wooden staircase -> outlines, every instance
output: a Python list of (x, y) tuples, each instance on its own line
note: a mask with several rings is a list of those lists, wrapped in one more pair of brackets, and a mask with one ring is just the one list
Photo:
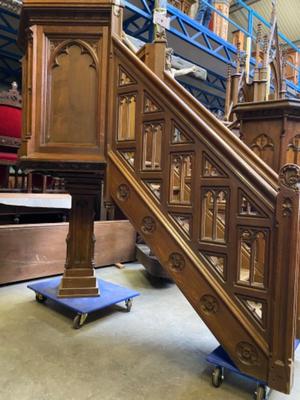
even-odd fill
[(113, 41), (111, 77), (109, 135), (108, 142), (107, 191), (118, 206), (124, 212), (199, 315), (205, 322), (241, 371), (267, 383), (272, 388), (288, 393), (292, 385), (294, 350), (296, 327), (299, 259), (298, 252), (299, 212), (299, 167), (291, 164), (284, 167), (279, 177), (260, 160), (207, 110), (195, 104), (194, 99), (166, 73), (155, 74), (115, 36)]
[[(277, 175), (216, 118), (181, 87), (165, 69), (165, 63), (170, 69), (171, 63), (166, 61), (167, 50), (162, 31), (156, 28), (156, 42), (146, 45), (136, 56), (122, 42), (122, 6), (115, 0), (70, 1), (54, 0), (24, 0), (20, 28), (20, 44), (24, 46), (23, 69), (23, 121), (22, 144), (19, 154), (22, 165), (27, 169), (64, 178), (67, 189), (72, 197), (72, 208), (67, 241), (67, 253), (64, 276), (62, 282), (63, 295), (78, 297), (87, 293), (101, 295), (92, 279), (94, 266), (94, 206), (105, 175), (106, 191), (105, 197), (109, 213), (113, 214), (113, 200), (127, 216), (177, 285), (241, 371), (263, 381), (272, 388), (289, 394), (293, 379), (294, 342), (300, 331), (298, 296), (299, 268), (299, 217), (300, 167), (294, 164), (286, 164)], [(82, 286), (69, 276), (82, 279)]]

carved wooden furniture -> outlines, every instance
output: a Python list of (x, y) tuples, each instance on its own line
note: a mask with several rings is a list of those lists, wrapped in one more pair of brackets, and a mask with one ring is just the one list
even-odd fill
[[(0, 226), (0, 257), (1, 261), (0, 268), (0, 284), (15, 282), (54, 275), (63, 273), (64, 267), (64, 258), (66, 250), (66, 244), (65, 239), (68, 232), (68, 223), (50, 223), (48, 224), (29, 224), (16, 226), (12, 225)], [(131, 224), (127, 221), (97, 221), (95, 224), (95, 237), (96, 241), (95, 250), (95, 266), (99, 267), (114, 264), (117, 262), (126, 262), (135, 260), (135, 240), (136, 234)]]
[(111, 32), (120, 30), (121, 9), (112, 2), (75, 0), (70, 2), (51, 0), (41, 3), (37, 0), (24, 0), (20, 28), (20, 41), (25, 51), (23, 62), (23, 95), (24, 101), (23, 142), (19, 153), (22, 167), (64, 178), (66, 188), (72, 196), (72, 206), (67, 244), (66, 268), (59, 292), (59, 296), (98, 296), (99, 292), (93, 271), (94, 263), (94, 240), (93, 227), (95, 202), (100, 190), (106, 162), (104, 145), (107, 126), (106, 99), (108, 87), (107, 77), (109, 57), (109, 44)]
[(283, 99), (276, 101), (245, 103), (240, 104), (234, 109), (240, 124), (240, 137), (255, 153), (277, 172), (279, 172), (281, 167), (287, 163), (292, 163), (300, 165), (300, 100), (294, 99)]
[[(114, 69), (111, 106), (113, 110), (111, 133), (112, 148), (109, 152), (109, 191), (117, 204), (125, 213), (196, 310), (225, 348), (236, 365), (244, 372), (267, 382), (272, 387), (285, 392), (290, 390), (292, 371), (290, 361), (294, 356), (294, 341), (296, 334), (296, 317), (298, 260), (298, 211), (299, 194), (297, 190), (299, 168), (292, 164), (281, 171), (281, 179), (267, 167), (207, 111), (196, 105), (191, 97), (165, 74), (161, 74), (166, 85), (126, 48), (118, 39), (114, 37)], [(291, 234), (295, 239), (288, 239), (289, 251), (285, 247), (283, 237)], [(287, 287), (291, 298), (286, 299)], [(230, 325), (230, 331), (223, 328)]]
[[(76, 275), (82, 272), (86, 277), (79, 282), (90, 281), (89, 294), (96, 294), (92, 269), (93, 240), (92, 229), (93, 199), (106, 162), (106, 199), (112, 211), (114, 202), (127, 216), (192, 305), (225, 349), (236, 366), (243, 372), (265, 382), (274, 389), (287, 393), (291, 390), (293, 378), (294, 345), (296, 336), (299, 263), (299, 208), (300, 167), (289, 163), (280, 170), (279, 176), (177, 83), (168, 72), (162, 70), (164, 62), (152, 63), (152, 70), (121, 42), (121, 10), (99, 0), (81, 5), (75, 0), (71, 3), (47, 2), (47, 7), (35, 6), (32, 0), (27, 0), (23, 14), (24, 28), (29, 27), (34, 37), (29, 39), (24, 63), (26, 107), (24, 126), (24, 143), (21, 153), (22, 159), (31, 167), (64, 176), (73, 199), (73, 212), (68, 240), (67, 263), (61, 294), (66, 294), (69, 274), (72, 294), (85, 294), (74, 286)], [(90, 132), (85, 132), (85, 114), (75, 117), (81, 130), (72, 131), (70, 119), (76, 107), (69, 108), (69, 92), (81, 87), (77, 81), (88, 82), (83, 70), (86, 66), (91, 82), (96, 79), (92, 70), (101, 62), (95, 91), (85, 106), (89, 116), (99, 115), (92, 99), (98, 99), (103, 114), (94, 126), (94, 145), (79, 146)], [(31, 81), (32, 50), (37, 78)], [(101, 40), (102, 48), (96, 46), (99, 58), (90, 47)], [(70, 81), (66, 78), (71, 72), (77, 79)], [(161, 46), (161, 58), (167, 51)], [(60, 81), (64, 84), (65, 91), (61, 92)], [(115, 32), (110, 36), (107, 27)], [(58, 99), (56, 104), (53, 99), (53, 93)], [(83, 98), (77, 105), (83, 106)], [(77, 71), (77, 60), (81, 68)]]

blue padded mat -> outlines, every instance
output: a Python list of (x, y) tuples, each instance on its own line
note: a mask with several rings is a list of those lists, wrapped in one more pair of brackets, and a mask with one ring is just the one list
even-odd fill
[(128, 288), (124, 287), (99, 279), (97, 279), (100, 292), (100, 296), (96, 297), (89, 297), (63, 298), (57, 297), (57, 290), (61, 280), (61, 277), (55, 277), (55, 278), (44, 280), (27, 286), (27, 287), (51, 300), (72, 310), (78, 313), (88, 313), (99, 310), (101, 309), (138, 296), (140, 293)]

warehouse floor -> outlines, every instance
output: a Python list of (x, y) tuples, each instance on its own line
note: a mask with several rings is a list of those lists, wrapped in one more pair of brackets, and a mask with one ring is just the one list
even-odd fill
[[(26, 288), (27, 283), (6, 286), (0, 288), (0, 400), (163, 400), (224, 400), (251, 399), (254, 388), (253, 383), (232, 374), (227, 374), (222, 387), (218, 389), (212, 387), (210, 381), (211, 367), (205, 362), (205, 357), (218, 343), (174, 284), (150, 283), (144, 270), (138, 263), (131, 263), (121, 270), (111, 267), (97, 270), (97, 275), (101, 278), (136, 289), (142, 294), (134, 300), (132, 311), (128, 313), (118, 306), (98, 313), (97, 318), (89, 319), (81, 329), (77, 330), (72, 329), (71, 315), (65, 315), (35, 301), (33, 292)], [(270, 400), (279, 400), (286, 399), (295, 400), (300, 398), (300, 349), (296, 356), (295, 386), (290, 397), (273, 391), (270, 396)]]

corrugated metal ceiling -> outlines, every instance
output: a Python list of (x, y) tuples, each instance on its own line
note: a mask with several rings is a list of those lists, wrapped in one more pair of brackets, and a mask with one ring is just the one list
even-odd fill
[[(288, 38), (292, 41), (300, 41), (300, 4), (300, 0), (277, 0), (277, 13), (279, 30)], [(264, 18), (268, 21), (270, 21), (271, 12), (272, 6), (272, 0), (258, 0), (257, 2), (253, 3), (250, 7), (256, 11)], [(247, 14), (244, 10), (240, 10), (235, 12), (230, 17), (235, 20), (240, 26), (245, 26), (246, 21), (245, 17)], [(257, 24), (257, 21), (254, 23)]]

